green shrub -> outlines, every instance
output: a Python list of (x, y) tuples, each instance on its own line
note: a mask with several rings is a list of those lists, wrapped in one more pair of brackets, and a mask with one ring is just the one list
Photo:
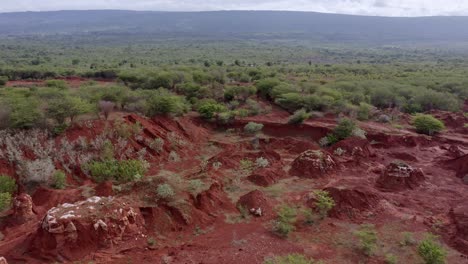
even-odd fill
[(395, 255), (391, 254), (386, 254), (385, 257), (385, 263), (388, 264), (396, 264), (398, 263), (398, 259)]
[(194, 179), (189, 181), (189, 191), (195, 194), (204, 189), (205, 187), (205, 185), (203, 181), (198, 179)]
[(7, 193), (12, 194), (16, 192), (17, 189), (16, 180), (6, 175), (0, 175), (0, 193)]
[(293, 253), (285, 256), (280, 256), (269, 259), (264, 262), (264, 264), (313, 264), (315, 263), (313, 259), (308, 258), (305, 256), (297, 253)]
[(339, 140), (341, 140), (345, 139), (351, 136), (352, 136), (353, 132), (356, 128), (357, 127), (355, 123), (355, 122), (350, 119), (346, 118), (342, 118), (338, 123), (337, 127), (333, 130), (333, 134), (339, 142)]
[(6, 193), (0, 193), (0, 211), (3, 211), (9, 208), (11, 204), (12, 197), (10, 193), (4, 192)]
[(315, 205), (318, 212), (321, 218), (325, 218), (328, 214), (329, 211), (335, 206), (335, 202), (328, 192), (327, 191), (317, 190), (318, 191), (314, 191), (314, 193), (316, 200)]
[(171, 185), (167, 184), (162, 184), (158, 186), (156, 192), (158, 197), (164, 199), (168, 199), (172, 198), (175, 194), (175, 193)]
[(62, 80), (49, 80), (45, 82), (46, 86), (49, 87), (64, 89), (68, 88), (66, 87), (68, 86), (66, 81)]
[(103, 161), (93, 161), (85, 165), (84, 164), (84, 169), (88, 171), (93, 178), (98, 182), (110, 180), (114, 180), (118, 182), (127, 182), (140, 179), (147, 171), (147, 164), (139, 160), (107, 160)]
[(253, 122), (249, 122), (248, 124), (244, 126), (244, 132), (248, 133), (249, 134), (255, 134), (259, 132), (263, 129), (264, 125), (262, 124), (257, 123)]
[(295, 230), (295, 228), (294, 224), (296, 220), (297, 214), (296, 210), (290, 206), (284, 205), (279, 208), (279, 209), (277, 213), (277, 217), (275, 221), (274, 219), (273, 226), (273, 231), (279, 235), (283, 237), (288, 237), (289, 233)]
[(299, 109), (301, 110), (297, 110), (294, 114), (289, 117), (288, 122), (290, 124), (302, 124), (305, 120), (309, 119), (311, 115), (304, 109)]
[(425, 238), (425, 239), (421, 241), (418, 247), (418, 252), (419, 254), (423, 259), (426, 264), (444, 264), (447, 254), (446, 250), (437, 242), (435, 241), (435, 237), (431, 235), (430, 235)]
[(92, 111), (92, 106), (87, 102), (78, 97), (64, 96), (60, 97), (49, 101), (46, 110), (46, 116), (50, 118), (55, 120), (58, 124), (62, 124), (66, 122), (66, 118), (69, 118), (72, 123), (76, 117), (80, 115), (88, 113)]
[(360, 103), (359, 108), (357, 114), (357, 118), (362, 121), (364, 120), (368, 120), (370, 117), (370, 113), (372, 109), (372, 106), (366, 103)]
[(272, 89), (281, 83), (280, 82), (280, 81), (276, 79), (270, 79), (272, 78), (268, 79), (259, 80), (255, 85), (259, 94), (263, 97), (266, 97), (264, 98), (270, 97)]
[(8, 77), (4, 76), (0, 76), (0, 87), (3, 86), (5, 86), (6, 85), (8, 81)]
[(357, 238), (358, 238), (360, 243), (359, 246), (360, 250), (367, 256), (369, 256), (373, 255), (377, 247), (377, 233), (373, 225), (369, 225), (365, 224), (367, 225), (362, 225), (359, 230), (354, 233)]
[(52, 187), (54, 187), (56, 189), (64, 189), (66, 185), (66, 174), (62, 171), (58, 170), (60, 171), (56, 171), (53, 176), (53, 182)]
[(224, 112), (227, 110), (225, 106), (219, 103), (205, 102), (199, 106), (198, 111), (201, 117), (205, 119), (212, 119), (215, 115), (215, 114)]
[(180, 115), (188, 111), (188, 107), (187, 103), (184, 97), (174, 95), (160, 88), (156, 93), (152, 93), (147, 100), (146, 114), (149, 116), (162, 115)]
[(419, 134), (420, 133), (429, 135), (433, 135), (445, 129), (444, 123), (441, 121), (430, 115), (422, 114), (418, 114), (414, 116), (413, 120), (413, 124)]

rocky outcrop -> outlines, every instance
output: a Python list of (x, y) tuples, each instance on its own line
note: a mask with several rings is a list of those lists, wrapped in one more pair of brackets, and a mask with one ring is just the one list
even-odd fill
[(43, 256), (51, 256), (51, 259), (60, 257), (69, 260), (77, 260), (94, 251), (101, 248), (108, 248), (115, 244), (120, 243), (128, 239), (134, 239), (142, 234), (143, 219), (140, 214), (139, 210), (129, 206), (125, 201), (121, 201), (111, 197), (100, 197), (96, 196), (73, 204), (68, 203), (62, 204), (49, 210), (42, 220), (33, 240), (30, 250), (34, 255)]
[(306, 178), (317, 178), (325, 175), (331, 172), (336, 166), (336, 164), (332, 157), (327, 153), (323, 151), (319, 150), (307, 150), (299, 155), (293, 162), (289, 171), (290, 175), (295, 176)]
[(376, 185), (379, 188), (386, 190), (392, 191), (396, 191), (408, 189), (414, 189), (421, 185), (425, 180), (424, 174), (421, 169), (416, 169), (405, 163), (401, 162), (392, 162), (383, 170), (380, 176), (377, 180)]

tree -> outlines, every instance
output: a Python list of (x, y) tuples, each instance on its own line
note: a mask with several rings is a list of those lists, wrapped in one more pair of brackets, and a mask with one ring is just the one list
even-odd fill
[(0, 87), (3, 86), (5, 86), (6, 85), (8, 81), (8, 77), (4, 76), (0, 76)]
[(431, 115), (421, 114), (417, 114), (413, 119), (413, 124), (419, 134), (420, 133), (429, 135), (433, 135), (445, 129), (444, 123)]
[(100, 111), (100, 112), (104, 114), (106, 120), (107, 120), (110, 114), (114, 109), (115, 107), (115, 103), (108, 101), (100, 101), (98, 104)]
[(91, 105), (85, 101), (78, 97), (64, 96), (64, 97), (52, 100), (48, 104), (46, 111), (47, 116), (52, 119), (56, 120), (59, 125), (64, 124), (68, 117), (72, 123), (77, 116), (83, 114), (91, 112)]

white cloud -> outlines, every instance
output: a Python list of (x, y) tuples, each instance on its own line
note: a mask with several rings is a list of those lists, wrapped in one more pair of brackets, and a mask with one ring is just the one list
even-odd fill
[(14, 0), (16, 1), (3, 0), (0, 4), (0, 12), (26, 11), (66, 10), (89, 9), (118, 9), (141, 10), (176, 11), (232, 10), (281, 10), (312, 11), (333, 13), (393, 16), (416, 16), (439, 15), (468, 15), (468, 0), (254, 0), (256, 1), (248, 0), (40, 0)]

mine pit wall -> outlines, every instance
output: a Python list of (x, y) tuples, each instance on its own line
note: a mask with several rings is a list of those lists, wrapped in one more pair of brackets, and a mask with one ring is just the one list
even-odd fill
[[(325, 127), (313, 126), (309, 124), (295, 125), (285, 124), (281, 123), (267, 122), (257, 122), (264, 125), (262, 133), (269, 136), (282, 138), (283, 137), (301, 137), (317, 141), (324, 137), (333, 130), (329, 128)], [(216, 128), (230, 129), (237, 129), (242, 131), (245, 125), (253, 121), (240, 120), (236, 120), (233, 124), (225, 125), (226, 126), (218, 125), (217, 124)]]

